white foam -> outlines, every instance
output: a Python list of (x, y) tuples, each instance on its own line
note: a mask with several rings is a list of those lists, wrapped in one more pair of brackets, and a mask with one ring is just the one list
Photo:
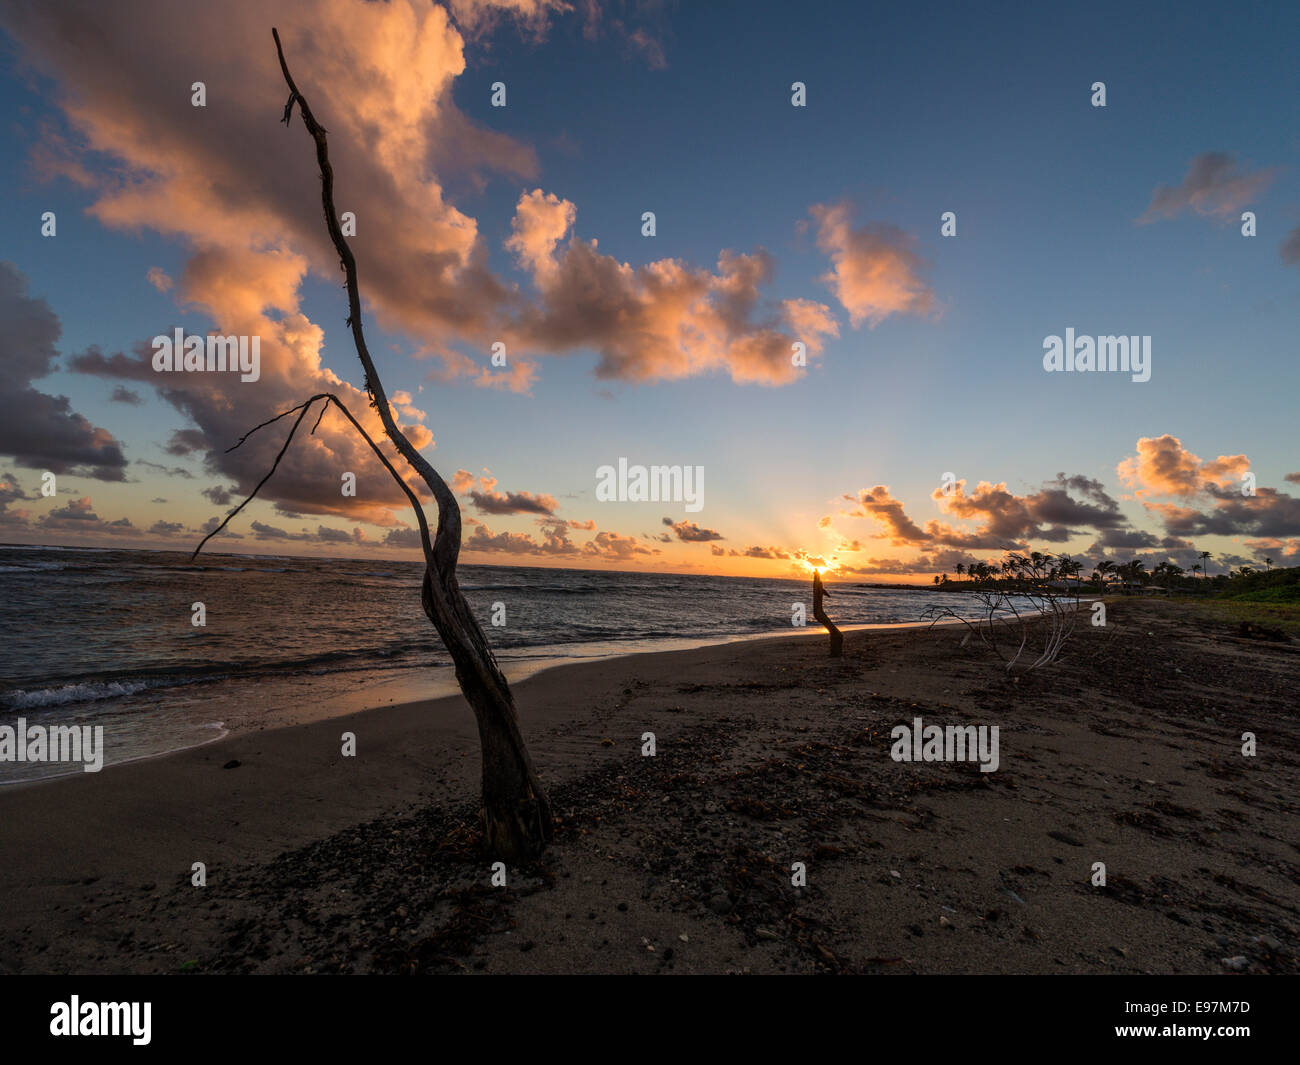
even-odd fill
[(148, 687), (144, 682), (118, 683), (88, 682), (51, 689), (25, 690), (14, 690), (5, 694), (3, 701), (7, 710), (20, 710), (123, 697), (135, 694)]

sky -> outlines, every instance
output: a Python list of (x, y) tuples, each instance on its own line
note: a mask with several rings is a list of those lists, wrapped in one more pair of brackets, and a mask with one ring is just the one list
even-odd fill
[[(351, 340), (339, 263), (323, 222), (314, 147), (298, 116), (280, 124), (287, 95), (269, 29), (277, 25), (296, 81), (328, 133), (339, 212), (353, 212), (365, 331), (399, 424), (459, 496), (465, 521), (462, 561), (786, 577), (823, 564), (839, 579), (917, 582), (1013, 550), (1191, 566), (1208, 549), (1213, 567), (1300, 564), (1300, 456), (1295, 445), (1300, 257), (1299, 7), (1158, 4), (926, 5), (450, 0), (192, 3), (0, 0), (0, 102), (10, 148), (0, 162), (0, 542), (191, 550), (269, 471), (291, 423), (279, 420), (228, 451), (249, 429), (321, 392), (332, 391), (375, 436), (382, 435)], [(336, 410), (302, 428), (270, 481), (209, 548), (218, 551), (419, 558), (407, 499)], [(183, 332), (259, 338), (260, 375), (154, 369), (153, 337)], [(598, 469), (619, 463), (703, 469), (701, 503), (600, 498)], [(1047, 344), (1072, 337), (1149, 337), (1149, 373), (1047, 369)]]

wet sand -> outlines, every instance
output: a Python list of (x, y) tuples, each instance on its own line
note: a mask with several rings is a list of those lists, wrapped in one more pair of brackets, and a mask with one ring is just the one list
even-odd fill
[[(1112, 601), (1108, 629), (1081, 628), (1056, 666), (1013, 682), (962, 630), (846, 632), (844, 659), (827, 659), (822, 638), (785, 637), (559, 667), (515, 685), (523, 729), (560, 819), (555, 843), (535, 866), (510, 869), (501, 888), (476, 845), (477, 734), (460, 697), (374, 709), (339, 719), (239, 736), (162, 758), (0, 791), (0, 972), (597, 972), (1166, 973), (1295, 972), (1299, 898), (1300, 644), (1241, 636), (1231, 627), (1188, 618), (1175, 603)], [(972, 762), (894, 762), (890, 729), (920, 716), (926, 724), (999, 726), (1000, 768), (985, 774)], [(357, 757), (340, 757), (342, 732), (357, 734)], [(191, 886), (191, 863), (206, 863), (207, 887)], [(1257, 756), (1241, 755), (1244, 731), (1257, 735)], [(791, 885), (794, 862), (805, 864), (807, 887)], [(656, 734), (656, 756), (641, 755), (644, 732)], [(1096, 862), (1106, 864), (1106, 886), (1092, 885)]]

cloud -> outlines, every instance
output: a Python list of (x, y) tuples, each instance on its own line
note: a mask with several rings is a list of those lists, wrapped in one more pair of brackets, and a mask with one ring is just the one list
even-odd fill
[(292, 533), (284, 529), (254, 520), (250, 527), (256, 539), (265, 540), (302, 541), (313, 539), (311, 534), (305, 529), (298, 533)]
[(660, 549), (647, 547), (639, 542), (637, 538), (608, 531), (600, 531), (593, 539), (582, 546), (582, 554), (588, 557), (608, 561), (630, 561), (641, 555), (652, 556), (661, 553)]
[(901, 502), (891, 496), (889, 486), (877, 485), (869, 490), (861, 490), (856, 498), (845, 495), (845, 499), (857, 502), (859, 509), (850, 513), (854, 516), (871, 517), (887, 529), (892, 542), (896, 547), (928, 540), (926, 533), (906, 516)]
[(965, 566), (977, 561), (974, 556), (958, 551), (949, 551), (934, 555), (922, 555), (910, 560), (895, 558), (869, 558), (856, 565), (837, 565), (836, 572), (843, 575), (886, 575), (903, 576), (946, 572), (953, 575), (957, 563)]
[(29, 523), (32, 515), (30, 510), (25, 508), (9, 509), (12, 503), (21, 501), (36, 500), (40, 498), (39, 494), (27, 494), (11, 471), (0, 471), (0, 525), (11, 527), (26, 527)]
[(430, 372), (429, 379), (441, 381), (463, 381), (480, 388), (488, 388), (522, 394), (531, 394), (531, 389), (538, 376), (538, 366), (536, 361), (516, 356), (511, 358), (504, 368), (481, 364), (473, 358), (460, 352), (449, 349), (436, 352), (441, 366)]
[[(443, 186), (450, 179), (480, 189), (487, 173), (528, 180), (538, 169), (533, 150), (505, 135), (475, 125), (455, 105), (453, 88), (466, 69), (463, 31), (478, 33), (502, 17), (536, 28), (570, 6), (545, 0), (452, 0), (453, 25), (443, 7), (423, 0), (321, 0), (312, 7), (311, 31), (285, 29), (287, 58), (329, 132), (341, 209), (357, 214), (356, 253), (372, 321), (412, 339), (417, 353), (442, 360), (444, 376), (462, 376), (479, 386), (527, 392), (538, 373), (529, 353), (599, 352), (598, 376), (641, 381), (721, 372), (740, 382), (783, 384), (797, 379), (790, 346), (801, 340), (813, 356), (837, 327), (827, 307), (809, 300), (781, 300), (759, 307), (756, 287), (772, 273), (767, 253), (721, 254), (713, 271), (666, 259), (635, 267), (598, 252), (594, 241), (562, 240), (576, 222), (574, 205), (537, 189), (520, 196), (509, 246), (535, 283), (531, 296), (493, 274), (478, 221), (449, 202)], [(149, 229), (194, 249), (172, 291), (181, 307), (209, 314), (222, 333), (260, 334), (271, 375), (264, 387), (221, 396), (185, 377), (165, 384), (165, 397), (223, 449), (236, 439), (231, 411), (267, 417), (319, 387), (334, 386), (354, 408), (359, 399), (322, 367), (319, 331), (297, 309), (298, 290), (309, 272), (335, 281), (338, 261), (320, 221), (315, 160), (298, 121), (288, 131), (267, 117), (285, 95), (261, 0), (236, 0), (189, 10), (138, 0), (122, 0), (108, 19), (96, 0), (65, 0), (57, 12), (32, 0), (19, 0), (6, 11), (6, 25), (32, 65), (52, 77), (70, 133), (41, 144), (44, 170), (88, 187), (91, 215), (105, 226), (135, 232)], [(324, 483), (291, 483), (287, 472), (267, 489), (320, 512), (371, 518), (360, 503), (331, 503)], [(655, 62), (660, 46), (652, 27), (602, 16), (598, 8), (583, 8), (592, 35), (618, 31)], [(192, 54), (207, 57), (210, 106), (200, 114), (174, 86), (193, 82)], [(509, 342), (510, 366), (502, 372), (479, 365), (452, 345), (468, 344), (479, 350), (498, 338)], [(246, 487), (269, 444), (212, 463)], [(83, 361), (82, 371), (145, 380), (130, 358)], [(333, 430), (313, 449), (345, 463), (360, 452)], [(371, 508), (401, 504), (394, 488), (371, 500)], [(357, 372), (346, 352), (337, 370)], [(403, 416), (418, 423), (419, 413), (398, 405)], [(168, 289), (159, 270), (150, 274), (157, 287)]]
[(1286, 236), (1280, 247), (1279, 252), (1283, 262), (1289, 265), (1300, 265), (1300, 223)]
[(1117, 468), (1118, 475), (1125, 484), (1134, 488), (1138, 498), (1154, 495), (1187, 497), (1240, 485), (1240, 475), (1250, 469), (1246, 455), (1220, 456), (1214, 460), (1204, 461), (1184, 447), (1180, 439), (1169, 434), (1156, 438), (1140, 438), (1137, 443), (1137, 454), (1122, 461)]
[(1152, 548), (1160, 545), (1160, 540), (1154, 535), (1143, 530), (1131, 529), (1112, 529), (1106, 531), (1093, 546), (1105, 549), (1115, 549), (1119, 548), (1130, 549)]
[(537, 495), (524, 491), (507, 493), (471, 491), (469, 496), (474, 507), (481, 513), (501, 515), (524, 513), (551, 515), (559, 505), (553, 496), (543, 494)]
[(845, 203), (831, 205), (817, 204), (809, 210), (817, 224), (817, 245), (831, 260), (833, 269), (822, 278), (849, 313), (852, 325), (856, 327), (865, 322), (872, 327), (893, 314), (927, 314), (935, 307), (934, 293), (920, 276), (921, 260), (912, 248), (913, 240), (896, 227), (881, 222), (853, 229), (850, 207)]
[[(226, 451), (252, 428), (318, 392), (336, 393), (373, 437), (391, 451), (378, 418), (368, 404), (368, 397), (320, 364), (321, 331), (297, 310), (296, 282), (301, 266), (283, 258), (250, 254), (231, 261), (224, 252), (199, 252), (190, 260), (178, 286), (181, 299), (224, 317), (224, 333), (261, 337), (261, 378), (248, 384), (232, 373), (158, 374), (151, 368), (151, 348), (138, 343), (131, 357), (118, 352), (108, 357), (94, 348), (69, 360), (78, 372), (138, 380), (152, 385), (163, 399), (198, 425), (173, 434), (166, 451), (181, 456), (204, 451), (204, 470), (234, 482), (241, 495), (247, 495), (271, 467), (293, 422), (288, 418), (258, 431), (236, 450)], [(408, 510), (407, 500), (355, 431), (337, 411), (327, 412), (314, 434), (315, 415), (302, 427), (276, 473), (259, 496), (294, 514), (347, 517), (383, 526), (397, 525)], [(416, 421), (401, 426), (417, 449), (432, 443), (431, 433)], [(354, 473), (360, 486), (355, 497), (341, 495), (342, 474)], [(261, 300), (285, 299), (283, 306), (271, 307)], [(424, 495), (424, 487), (412, 478), (412, 484)]]
[(170, 454), (183, 457), (195, 452), (207, 450), (206, 439), (202, 431), (191, 429), (184, 429), (173, 432), (165, 450)]
[[(943, 547), (966, 550), (1026, 550), (1031, 540), (1051, 545), (1065, 542), (1086, 528), (1102, 531), (1104, 539), (1118, 540), (1135, 535), (1116, 500), (1107, 493), (1100, 482), (1082, 475), (1059, 474), (1038, 490), (1021, 496), (1009, 490), (1005, 483), (980, 482), (968, 495), (965, 480), (958, 480), (946, 494), (938, 487), (930, 495), (941, 511), (978, 525), (972, 532), (937, 520), (927, 520), (923, 529), (907, 515), (901, 502), (893, 497), (888, 487), (879, 485), (842, 498), (857, 505), (848, 515), (874, 519), (882, 530), (878, 537), (900, 547), (912, 546), (928, 552)], [(855, 541), (842, 549), (855, 550), (861, 548)]]
[(1300, 564), (1300, 537), (1285, 538), (1264, 538), (1245, 541), (1245, 545), (1253, 551), (1257, 560), (1262, 562), (1266, 558), (1272, 558), (1274, 562), (1289, 565)]
[(383, 541), (384, 546), (389, 547), (422, 549), (422, 545), (418, 529), (408, 528), (395, 528), (387, 531)]
[(730, 554), (734, 556), (760, 559), (781, 560), (787, 560), (793, 557), (791, 553), (779, 547), (750, 546), (741, 551), (732, 550)]
[(115, 535), (134, 534), (138, 532), (129, 519), (124, 518), (108, 521), (102, 518), (94, 511), (91, 498), (88, 496), (69, 501), (65, 506), (53, 509), (42, 516), (36, 524), (42, 530), (53, 531)]
[(1225, 493), (1219, 496), (1209, 511), (1169, 504), (1147, 502), (1143, 505), (1161, 518), (1167, 533), (1176, 537), (1209, 535), (1287, 538), (1300, 535), (1300, 499), (1271, 488), (1259, 487), (1255, 496)]
[[(588, 40), (595, 41), (608, 37), (621, 42), (627, 55), (642, 58), (651, 69), (665, 69), (667, 64), (663, 38), (665, 31), (662, 0), (637, 0), (630, 13), (624, 0), (616, 8), (606, 0), (577, 0), (584, 20), (583, 34)], [(630, 15), (642, 25), (631, 28), (626, 17), (608, 17), (616, 9), (620, 15)]]
[(677, 539), (683, 542), (706, 542), (725, 539), (721, 534), (713, 530), (702, 528), (693, 522), (684, 520), (674, 523), (671, 518), (665, 517), (662, 524), (670, 527), (676, 535)]
[(178, 466), (170, 467), (147, 460), (140, 459), (136, 461), (136, 465), (152, 468), (157, 470), (168, 476), (175, 476), (187, 479), (192, 479), (194, 475), (188, 470)]
[[(1122, 461), (1117, 468), (1120, 478), (1135, 489), (1134, 494), (1148, 511), (1160, 518), (1168, 535), (1174, 538), (1214, 535), (1285, 539), (1300, 534), (1300, 499), (1274, 488), (1258, 486), (1254, 495), (1242, 495), (1242, 475), (1251, 469), (1247, 455), (1221, 455), (1212, 460), (1203, 460), (1184, 446), (1179, 438), (1166, 434), (1157, 438), (1141, 438), (1137, 443), (1137, 454)], [(1181, 503), (1153, 501), (1152, 496), (1176, 497)], [(1209, 509), (1197, 509), (1197, 501), (1213, 501)], [(1300, 476), (1286, 475), (1287, 483), (1300, 483)]]
[(210, 486), (201, 490), (202, 495), (218, 506), (228, 506), (234, 503), (236, 499), (236, 486), (224, 487), (218, 484)]
[[(222, 519), (214, 516), (208, 519), (201, 525), (197, 531), (202, 537), (214, 532), (218, 526)], [(243, 535), (227, 528), (215, 535), (214, 539), (244, 539)]]
[(147, 273), (147, 279), (154, 288), (163, 293), (170, 291), (174, 284), (171, 278), (159, 267), (151, 267)]
[(1172, 219), (1187, 210), (1224, 222), (1254, 200), (1269, 184), (1277, 173), (1275, 168), (1245, 174), (1239, 170), (1233, 156), (1223, 152), (1205, 152), (1193, 159), (1180, 186), (1156, 186), (1150, 204), (1138, 222), (1144, 224), (1160, 219)]
[(0, 454), (12, 456), (19, 466), (89, 477), (105, 481), (124, 481), (127, 462), (119, 444), (108, 430), (94, 426), (83, 416), (73, 411), (68, 397), (47, 394), (32, 387), (32, 382), (55, 370), (56, 345), (61, 333), (61, 322), (45, 300), (27, 295), (27, 278), (10, 262), (0, 262), (0, 365), (5, 368), (0, 380)]
[(138, 393), (119, 385), (114, 388), (110, 398), (111, 401), (130, 405), (138, 406), (143, 403), (143, 399)]
[(526, 534), (504, 531), (495, 534), (484, 524), (475, 522), (472, 534), (464, 541), (463, 550), (468, 551), (522, 555), (553, 556), (576, 555), (580, 549), (568, 540), (565, 521), (547, 523), (540, 541)]
[(467, 494), (473, 506), (481, 513), (497, 515), (524, 514), (537, 514), (549, 518), (559, 506), (554, 496), (544, 494), (533, 494), (526, 491), (501, 493), (494, 490), (498, 482), (487, 470), (478, 480), (479, 489), (473, 490), (474, 475), (463, 469), (458, 469), (452, 479), (453, 490), (461, 494)]
[(512, 223), (512, 235), (506, 242), (506, 248), (514, 254), (520, 265), (532, 275), (536, 284), (543, 285), (553, 280), (560, 268), (555, 256), (556, 248), (576, 221), (576, 208), (573, 203), (537, 189), (523, 194), (518, 201)]
[(390, 404), (393, 409), (394, 420), (405, 419), (412, 422), (425, 420), (426, 414), (414, 406), (414, 399), (408, 391), (398, 390), (390, 395)]
[[(274, 457), (285, 426), (261, 432), (237, 452), (223, 453), (246, 429), (318, 391), (336, 391), (373, 434), (380, 429), (364, 395), (322, 365), (321, 333), (298, 309), (299, 290), (310, 269), (334, 281), (338, 261), (320, 222), (315, 157), (300, 124), (288, 131), (273, 120), (285, 94), (262, 3), (250, 0), (188, 10), (137, 1), (120, 5), (111, 19), (90, 0), (71, 0), (56, 13), (34, 2), (9, 5), (4, 20), (32, 64), (55, 79), (54, 97), (72, 130), (68, 139), (112, 161), (112, 166), (67, 169), (63, 176), (88, 184), (92, 216), (109, 228), (156, 231), (193, 249), (173, 287), (179, 307), (208, 315), (221, 333), (261, 336), (263, 380), (252, 385), (201, 374), (158, 379), (138, 345), (126, 356), (87, 352), (75, 369), (149, 383), (216, 449), (207, 466), (249, 490)], [(464, 69), (462, 40), (439, 6), (406, 0), (385, 4), (326, 0), (314, 6), (311, 33), (285, 32), (289, 59), (330, 131), (337, 180), (359, 222), (354, 243), (374, 320), (425, 338), (486, 332), (513, 295), (490, 274), (476, 222), (447, 202), (430, 163), (525, 176), (536, 167), (530, 150), (467, 121), (451, 100), (451, 86)], [(267, 489), (269, 498), (300, 511), (389, 522), (406, 501), (341, 419), (328, 417), (315, 437), (300, 439)], [(195, 80), (189, 56), (202, 52), (209, 62), (208, 92), (221, 103), (199, 113), (169, 87)], [(337, 492), (339, 475), (374, 471), (372, 490), (351, 500)], [(418, 424), (407, 431), (418, 448), (430, 446), (432, 435)], [(358, 369), (345, 349), (342, 370)]]
[(543, 31), (552, 15), (572, 11), (572, 6), (564, 0), (447, 0), (447, 7), (459, 27), (475, 35), (490, 31), (503, 18), (514, 18), (539, 34)]
[(783, 300), (761, 313), (758, 290), (772, 277), (773, 259), (762, 249), (746, 254), (723, 250), (713, 272), (665, 258), (636, 268), (598, 251), (596, 242), (567, 238), (577, 216), (574, 204), (536, 189), (520, 196), (507, 246), (534, 283), (539, 299), (521, 309), (510, 330), (524, 347), (556, 352), (589, 347), (600, 353), (597, 377), (638, 381), (682, 378), (708, 372), (725, 372), (736, 382), (776, 385), (796, 380), (800, 371), (792, 364), (793, 342), (802, 341), (811, 355), (820, 354), (824, 337), (838, 330), (827, 307), (805, 300)]

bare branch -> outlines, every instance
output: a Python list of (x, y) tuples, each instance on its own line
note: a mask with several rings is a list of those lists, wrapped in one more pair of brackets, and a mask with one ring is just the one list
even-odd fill
[(321, 178), (322, 206), (328, 231), (339, 257), (345, 275), (349, 306), (348, 322), (365, 375), (365, 387), (390, 439), (399, 452), (425, 482), (433, 493), (439, 512), (438, 528), (434, 543), (426, 547), (426, 556), (435, 569), (447, 574), (454, 572), (460, 548), (461, 521), (459, 505), (452, 491), (431, 465), (413, 446), (393, 420), (388, 399), (368, 349), (362, 325), (362, 312), (355, 259), (340, 226), (333, 193), (334, 177), (328, 153), (327, 131), (316, 119), (306, 99), (298, 88), (289, 70), (278, 31), (272, 28), (282, 74), (291, 92), (284, 116), (290, 118), (295, 100), (304, 124), (314, 141)]
[(296, 432), (312, 403), (322, 397), (318, 394), (297, 407), (291, 409), (265, 422), (246, 433), (228, 452), (240, 446), (248, 436), (260, 428), (275, 422), (297, 410), (299, 414), (283, 444), (272, 466), (246, 499), (227, 515), (219, 525), (206, 535), (192, 553), (191, 560), (195, 559), (209, 539), (215, 536), (226, 527), (230, 520), (252, 501), (274, 473), (287, 450)]
[(339, 408), (367, 443), (409, 499), (420, 527), (422, 541), (427, 545), (429, 535), (426, 517), (418, 498), (391, 463), (383, 451), (342, 402), (332, 393), (321, 393), (250, 430), (227, 453), (238, 447), (254, 432), (296, 411), (300, 413), (269, 472), (265, 475), (249, 496), (200, 542), (190, 558), (195, 558), (209, 539), (216, 535), (253, 499), (274, 473), (287, 449), (298, 427), (312, 404), (319, 399), (325, 400), (312, 432), (318, 427), (331, 403)]

